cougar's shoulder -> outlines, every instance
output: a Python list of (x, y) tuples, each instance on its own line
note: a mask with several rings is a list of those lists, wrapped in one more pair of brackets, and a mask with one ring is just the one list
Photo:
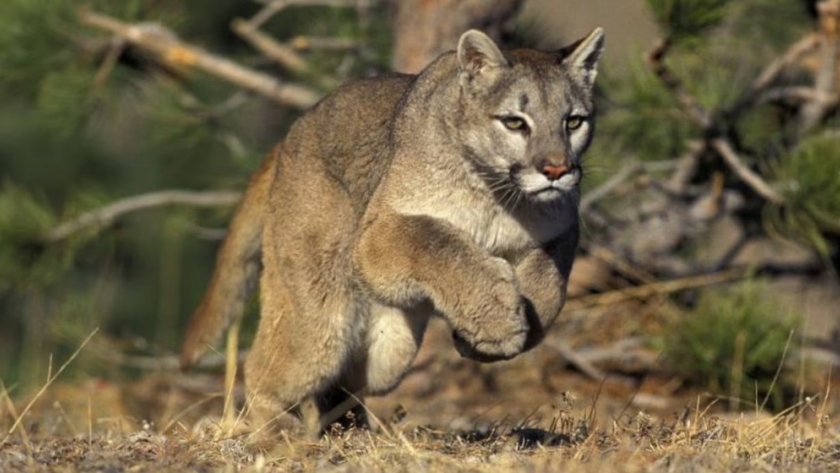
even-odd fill
[(415, 80), (415, 76), (403, 74), (389, 74), (383, 76), (352, 81), (343, 85), (333, 93), (323, 99), (293, 125), (286, 137), (283, 168), (293, 172), (299, 166), (317, 166), (337, 179), (349, 192), (360, 213), (388, 167), (391, 154), (391, 135), (392, 123), (403, 96)]

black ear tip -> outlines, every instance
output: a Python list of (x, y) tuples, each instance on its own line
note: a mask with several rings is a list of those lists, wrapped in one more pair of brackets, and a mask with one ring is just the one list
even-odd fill
[(578, 47), (584, 40), (584, 38), (580, 38), (582, 39), (577, 40), (572, 43), (560, 48), (556, 54), (559, 62), (561, 62), (570, 56)]
[(571, 56), (588, 56), (587, 61), (592, 62), (596, 62), (602, 51), (604, 44), (604, 29), (601, 27), (595, 27), (588, 35), (558, 50), (556, 54), (561, 63)]

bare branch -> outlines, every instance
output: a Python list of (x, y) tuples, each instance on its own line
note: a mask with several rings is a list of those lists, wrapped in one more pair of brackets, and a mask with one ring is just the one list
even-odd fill
[(259, 3), (265, 4), (265, 7), (261, 10), (249, 21), (254, 28), (257, 28), (284, 9), (291, 6), (319, 6), (342, 7), (353, 7), (359, 5), (359, 0), (255, 0)]
[(775, 204), (780, 204), (784, 203), (784, 198), (767, 184), (762, 178), (743, 163), (738, 155), (732, 147), (728, 140), (721, 138), (715, 138), (710, 141), (710, 145), (715, 149), (729, 167), (738, 177), (758, 194), (767, 200)]
[(272, 0), (274, 1), (261, 2), (266, 4), (260, 11), (249, 20), (250, 23), (255, 29), (262, 25), (275, 15), (288, 6), (290, 2), (287, 0)]
[(635, 162), (626, 165), (608, 180), (598, 187), (585, 194), (581, 200), (580, 207), (580, 212), (583, 213), (587, 212), (591, 206), (611, 193), (619, 186), (625, 182), (637, 172), (643, 169), (642, 163)]
[(766, 94), (761, 93), (774, 82), (784, 69), (797, 62), (806, 54), (814, 50), (819, 45), (819, 37), (815, 34), (809, 34), (790, 46), (788, 50), (780, 57), (770, 63), (752, 83), (737, 102), (737, 105), (732, 109), (736, 114), (750, 106), (766, 96)]
[[(692, 95), (685, 90), (681, 82), (664, 63), (664, 57), (669, 50), (671, 42), (666, 39), (661, 41), (649, 54), (648, 63), (664, 85), (670, 90), (696, 123), (702, 128), (707, 131), (712, 129), (714, 125), (714, 115), (701, 106)], [(783, 197), (770, 187), (765, 181), (742, 162), (727, 139), (720, 137), (708, 139), (709, 145), (719, 153), (725, 162), (736, 175), (762, 197), (776, 204), (782, 204), (784, 201)], [(689, 158), (693, 154), (695, 158), (702, 152), (702, 148), (697, 147), (689, 150)]]
[(645, 372), (650, 372), (654, 370), (659, 360), (659, 354), (655, 351), (645, 347), (645, 340), (640, 337), (631, 337), (615, 341), (610, 346), (582, 348), (575, 351), (575, 355), (578, 359), (590, 364), (601, 366), (601, 370), (609, 370), (611, 376), (620, 371)]
[(213, 54), (178, 40), (174, 34), (159, 25), (152, 31), (146, 27), (128, 24), (104, 15), (88, 11), (79, 12), (79, 20), (84, 24), (105, 30), (125, 39), (134, 45), (158, 55), (165, 61), (181, 67), (196, 68), (244, 88), (260, 94), (280, 103), (302, 109), (311, 107), (322, 96), (317, 91), (301, 85), (281, 83), (278, 79), (267, 74), (245, 67), (230, 60)]
[[(101, 354), (103, 360), (126, 367), (143, 370), (181, 372), (180, 363), (177, 355), (151, 356), (128, 355), (116, 350), (112, 350)], [(191, 369), (206, 370), (215, 370), (225, 367), (227, 360), (223, 355), (214, 353), (204, 357), (195, 364)], [(249, 350), (243, 350), (238, 353), (238, 363), (243, 363)]]
[(126, 43), (125, 39), (121, 38), (113, 38), (107, 53), (102, 63), (98, 69), (93, 81), (94, 87), (98, 88), (103, 85), (118, 61), (119, 57), (125, 49)]
[(589, 243), (582, 245), (588, 252), (593, 257), (606, 263), (614, 270), (631, 279), (644, 283), (652, 283), (657, 282), (656, 277), (645, 270), (634, 265), (619, 255), (611, 249), (597, 244)]
[(648, 63), (652, 70), (660, 80), (674, 95), (695, 123), (705, 130), (711, 129), (713, 121), (712, 114), (707, 110), (689, 93), (685, 89), (682, 83), (664, 63), (664, 58), (670, 49), (672, 42), (668, 39), (663, 39), (658, 43), (648, 55)]
[(171, 205), (178, 205), (198, 207), (207, 207), (228, 206), (236, 204), (241, 199), (241, 193), (233, 191), (216, 191), (200, 192), (173, 190), (168, 190), (134, 196), (114, 202), (103, 207), (83, 214), (54, 228), (44, 237), (49, 243), (64, 239), (77, 232), (92, 226), (105, 227), (111, 224), (115, 219), (124, 214), (157, 207)]
[(377, 0), (299, 0), (253, 0), (257, 3), (268, 5), (273, 5), (277, 6), (281, 9), (291, 6), (316, 6), (339, 7), (354, 7), (363, 3), (367, 4), (372, 3), (377, 3)]
[(814, 87), (794, 86), (788, 86), (769, 89), (762, 93), (757, 100), (758, 102), (775, 101), (800, 102), (821, 102), (831, 106), (837, 105), (838, 99), (838, 94), (832, 93), (827, 95), (822, 91)]
[(188, 230), (193, 236), (199, 239), (210, 241), (220, 241), (224, 239), (228, 232), (228, 228), (209, 228), (196, 225), (189, 225)]
[(280, 43), (270, 36), (259, 30), (252, 22), (240, 19), (234, 19), (231, 25), (232, 30), (243, 39), (256, 49), (268, 57), (295, 74), (306, 74), (309, 70), (309, 66), (307, 62), (290, 47)]
[(297, 36), (288, 41), (288, 46), (297, 51), (312, 50), (345, 50), (358, 48), (360, 44), (358, 41), (348, 38), (315, 37), (311, 36)]
[(820, 61), (815, 80), (815, 87), (818, 93), (815, 99), (804, 105), (801, 111), (800, 122), (800, 133), (806, 133), (812, 130), (818, 125), (832, 105), (831, 101), (824, 100), (824, 98), (836, 95), (838, 75), (838, 63), (840, 51), (840, 32), (838, 32), (838, 22), (840, 22), (840, 0), (825, 0), (817, 3), (821, 30), (820, 41)]
[(559, 340), (557, 340), (549, 343), (549, 346), (555, 350), (566, 362), (574, 367), (589, 378), (597, 381), (601, 381), (606, 377), (604, 373), (596, 367), (589, 361), (580, 356), (565, 343)]
[(729, 282), (744, 278), (748, 272), (742, 269), (734, 269), (716, 273), (693, 276), (667, 281), (659, 281), (623, 289), (611, 291), (599, 294), (587, 295), (569, 298), (565, 310), (579, 310), (596, 306), (609, 305), (633, 299), (642, 299), (661, 294), (667, 294), (675, 292)]
[(674, 193), (678, 195), (684, 195), (687, 191), (689, 184), (695, 175), (699, 164), (701, 155), (707, 150), (707, 144), (703, 141), (695, 140), (686, 141), (686, 153), (677, 160), (677, 166), (674, 171), (669, 180), (665, 185), (666, 190)]
[[(272, 37), (264, 33), (257, 28), (249, 21), (239, 19), (235, 19), (231, 25), (233, 31), (252, 46), (263, 54), (291, 72), (296, 75), (304, 75), (311, 71), (310, 67), (306, 60), (297, 53), (292, 47), (277, 41)], [(321, 87), (328, 89), (333, 89), (338, 85), (335, 80), (327, 77), (318, 77), (314, 79)]]

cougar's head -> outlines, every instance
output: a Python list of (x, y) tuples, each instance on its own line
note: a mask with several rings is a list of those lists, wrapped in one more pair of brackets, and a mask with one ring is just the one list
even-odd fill
[(577, 193), (582, 174), (581, 157), (590, 142), (594, 128), (592, 92), (604, 40), (603, 29), (597, 28), (583, 39), (558, 51), (513, 50), (502, 52), (487, 35), (472, 29), (461, 36), (457, 51), (460, 91), (458, 112), (454, 125), (464, 149), (465, 156), (497, 196), (505, 201), (518, 202), (523, 200), (542, 203), (554, 202)]

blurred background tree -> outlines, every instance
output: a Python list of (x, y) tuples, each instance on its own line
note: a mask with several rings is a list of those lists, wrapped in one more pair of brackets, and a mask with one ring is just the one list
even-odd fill
[[(94, 1), (83, 4), (51, 0), (13, 0), (0, 5), (0, 165), (3, 177), (0, 199), (0, 376), (9, 384), (18, 381), (42, 383), (50, 355), (66, 355), (96, 326), (122, 343), (121, 350), (163, 353), (176, 349), (183, 322), (196, 303), (212, 269), (215, 251), (236, 199), (236, 192), (217, 192), (212, 189), (241, 190), (264, 154), (280, 139), (299, 113), (346, 79), (387, 72), (391, 55), (391, 16), (410, 17), (421, 5), (409, 1), (389, 7), (380, 1), (320, 0), (260, 2), (142, 1)], [(472, 1), (485, 12), (463, 11), (458, 26), (481, 26), (485, 14), (500, 22), (512, 15), (521, 1), (508, 1), (500, 8)], [(431, 53), (400, 47), (398, 55), (408, 61), (426, 61), (451, 39), (441, 35)], [(415, 24), (428, 26), (436, 20), (434, 16)], [(109, 369), (101, 364), (85, 369)]]
[[(292, 71), (255, 50), (229, 27), (234, 18), (249, 18), (261, 10), (258, 3), (235, 1), (168, 1), (86, 2), (83, 10), (74, 2), (43, 0), (14, 0), (0, 4), (0, 176), (0, 363), (2, 379), (41, 382), (46, 372), (47, 354), (64, 355), (96, 326), (124, 341), (143, 340), (145, 350), (174, 350), (182, 322), (197, 300), (214, 261), (214, 251), (236, 199), (202, 208), (189, 205), (157, 208), (89, 226), (64, 235), (49, 235), (60, 223), (123, 198), (166, 189), (206, 190), (241, 189), (260, 160), (307, 103), (289, 106), (178, 62), (84, 23), (87, 13), (121, 21), (167, 40), (172, 33), (220, 57), (230, 57), (246, 71), (271, 77), (296, 77), (314, 85), (300, 88), (314, 99), (344, 79), (385, 69), (389, 56), (385, 13), (349, 2), (343, 7), (291, 7), (261, 25), (266, 34), (274, 34), (307, 70)], [(333, 42), (325, 45), (313, 44), (322, 37)], [(330, 85), (307, 79), (330, 78)]]
[[(237, 195), (263, 156), (307, 106), (345, 80), (390, 70), (415, 71), (453, 45), (462, 30), (473, 27), (488, 30), (509, 45), (547, 45), (534, 21), (516, 15), (535, 0), (485, 1), (266, 0), (252, 1), (89, 0), (81, 6), (58, 0), (7, 0), (0, 5), (0, 343), (0, 377), (8, 384), (42, 383), (52, 354), (62, 358), (95, 328), (101, 328), (100, 346), (84, 352), (79, 364), (87, 373), (116, 375), (119, 365), (97, 361), (113, 353), (171, 354), (176, 349), (182, 327), (208, 281), (216, 250)], [(840, 145), (837, 140), (838, 66), (837, 0), (648, 0), (645, 5), (661, 39), (643, 58), (608, 42), (608, 56), (619, 50), (631, 59), (601, 69), (598, 133), (591, 151), (582, 208), (586, 226), (579, 268), (603, 267), (601, 281), (582, 280), (575, 297), (593, 297), (630, 287), (651, 288), (659, 281), (738, 280), (754, 274), (770, 279), (786, 275), (836, 278), (840, 232)], [(779, 235), (796, 242), (800, 257), (793, 266), (744, 256), (752, 243)], [(724, 310), (685, 284), (678, 296), (660, 293), (679, 314)], [(711, 362), (690, 359), (677, 357), (680, 371)], [(751, 285), (749, 298), (727, 291), (733, 303), (757, 300)], [(685, 345), (686, 325), (680, 323), (671, 339)], [(772, 339), (786, 341), (792, 324), (785, 322)], [(737, 336), (718, 329), (711, 337)], [(741, 387), (726, 386), (727, 392), (741, 393)], [(766, 372), (763, 360), (750, 360)]]

